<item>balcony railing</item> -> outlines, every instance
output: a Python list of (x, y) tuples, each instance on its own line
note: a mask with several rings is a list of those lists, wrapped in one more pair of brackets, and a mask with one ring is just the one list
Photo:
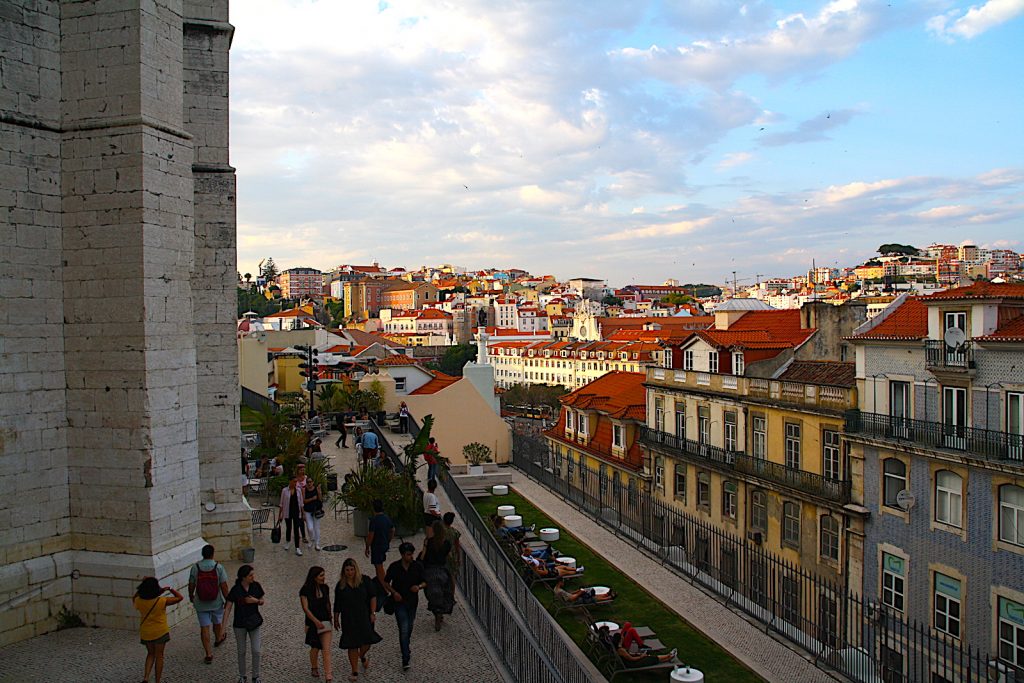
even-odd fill
[(851, 493), (851, 482), (847, 480), (832, 480), (817, 474), (793, 468), (738, 452), (729, 451), (719, 447), (681, 438), (676, 435), (642, 426), (640, 436), (641, 443), (651, 446), (665, 448), (723, 465), (727, 468), (796, 490), (843, 504), (849, 502)]
[(846, 413), (846, 431), (871, 437), (911, 443), (919, 446), (965, 452), (975, 457), (1024, 465), (1024, 435), (975, 428), (936, 422), (923, 421), (853, 410)]
[(775, 402), (823, 409), (832, 411), (849, 409), (857, 405), (856, 389), (850, 387), (785, 381), (772, 379), (662, 368), (650, 368), (646, 379), (653, 384), (678, 389), (692, 388), (701, 392), (718, 392), (731, 396), (747, 396), (758, 399), (766, 399)]
[(967, 371), (975, 367), (973, 342), (967, 341), (956, 347), (952, 347), (940, 340), (926, 340), (926, 366), (930, 369), (940, 369), (958, 371)]

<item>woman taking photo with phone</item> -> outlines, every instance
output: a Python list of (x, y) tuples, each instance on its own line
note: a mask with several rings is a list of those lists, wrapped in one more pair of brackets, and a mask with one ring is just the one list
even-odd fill
[[(148, 682), (151, 671), (155, 668), (155, 682), (160, 683), (163, 669), (165, 645), (170, 639), (165, 607), (182, 602), (183, 596), (173, 588), (160, 586), (158, 579), (154, 577), (145, 577), (139, 585), (133, 599), (133, 605), (141, 614), (140, 631), (140, 641), (147, 649), (144, 671), (144, 683)], [(164, 596), (164, 593), (171, 593), (170, 597)]]

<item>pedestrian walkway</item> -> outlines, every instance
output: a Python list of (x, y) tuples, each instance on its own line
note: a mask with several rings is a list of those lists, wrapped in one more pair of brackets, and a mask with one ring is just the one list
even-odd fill
[[(725, 607), (720, 600), (713, 597), (612, 532), (541, 485), (514, 468), (507, 468), (508, 481), (517, 491), (559, 524), (561, 528), (573, 535), (633, 579), (688, 622), (770, 683), (832, 683), (839, 679), (818, 668), (803, 655), (767, 634), (762, 627), (749, 622), (740, 614)], [(680, 654), (685, 660), (685, 645), (680, 645)]]
[[(254, 534), (256, 576), (266, 591), (262, 673), (263, 683), (288, 683), (314, 680), (311, 676), (298, 591), (310, 566), (319, 565), (326, 568), (329, 584), (333, 587), (345, 558), (354, 556), (365, 574), (373, 571), (363, 554), (364, 540), (355, 536), (352, 523), (342, 514), (336, 520), (330, 511), (322, 520), (322, 544), (343, 544), (349, 548), (339, 552), (305, 550), (301, 558), (270, 543), (268, 531)], [(112, 629), (78, 628), (48, 634), (0, 649), (0, 683), (21, 683), (44, 681), (51, 683), (139, 683), (146, 649), (138, 643), (138, 632)], [(412, 639), (412, 670), (403, 673), (394, 617), (378, 613), (377, 629), (384, 640), (370, 651), (371, 669), (366, 679), (374, 683), (444, 681), (448, 683), (477, 683), (502, 680), (472, 620), (457, 600), (455, 610), (440, 632), (434, 632), (432, 615), (421, 604)], [(213, 665), (205, 665), (194, 613), (189, 605), (182, 606), (189, 614), (171, 630), (171, 642), (167, 645), (164, 681), (170, 683), (201, 683), (222, 681), (232, 683), (237, 679), (234, 635), (215, 654)], [(334, 448), (335, 432), (324, 439), (323, 448), (341, 477), (355, 464), (355, 450)], [(348, 667), (346, 655), (334, 641), (333, 652), (335, 681), (347, 681)], [(232, 578), (241, 562), (223, 562)], [(387, 560), (399, 559), (394, 544)], [(422, 534), (406, 539), (420, 546)]]

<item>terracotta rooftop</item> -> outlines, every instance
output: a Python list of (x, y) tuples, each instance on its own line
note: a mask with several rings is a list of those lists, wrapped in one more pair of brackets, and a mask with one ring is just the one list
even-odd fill
[(397, 366), (418, 365), (418, 361), (405, 355), (394, 355), (379, 359), (378, 359), (376, 364), (379, 366)]
[(645, 420), (646, 391), (643, 385), (647, 375), (639, 373), (612, 371), (559, 399), (564, 405), (582, 409), (599, 411), (617, 419)]
[(851, 362), (817, 361), (795, 361), (777, 378), (781, 380), (813, 384), (849, 387), (855, 386), (855, 364)]
[(435, 371), (433, 379), (411, 392), (410, 395), (414, 395), (433, 394), (449, 386), (462, 379), (462, 377), (451, 376), (444, 373)]
[(997, 283), (978, 281), (969, 286), (955, 288), (935, 293), (924, 298), (926, 302), (947, 300), (1007, 298), (1012, 299), (1024, 299), (1024, 284), (1008, 283)]
[(927, 309), (919, 297), (909, 297), (876, 326), (862, 333), (847, 338), (854, 340), (873, 340), (908, 341), (925, 339), (928, 335)]
[(983, 342), (987, 341), (996, 342), (1024, 342), (1024, 314), (1004, 324), (991, 334), (980, 337), (975, 337), (973, 340)]

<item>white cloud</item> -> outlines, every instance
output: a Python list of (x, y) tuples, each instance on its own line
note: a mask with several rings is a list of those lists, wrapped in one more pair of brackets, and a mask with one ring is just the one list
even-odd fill
[(753, 159), (754, 155), (748, 152), (735, 152), (725, 154), (716, 166), (716, 170), (721, 171), (726, 170), (744, 164)]
[(962, 15), (959, 10), (952, 10), (944, 14), (932, 17), (926, 25), (931, 32), (940, 37), (949, 40), (957, 38), (971, 39), (1024, 13), (1024, 0), (990, 0), (979, 6), (972, 6)]

